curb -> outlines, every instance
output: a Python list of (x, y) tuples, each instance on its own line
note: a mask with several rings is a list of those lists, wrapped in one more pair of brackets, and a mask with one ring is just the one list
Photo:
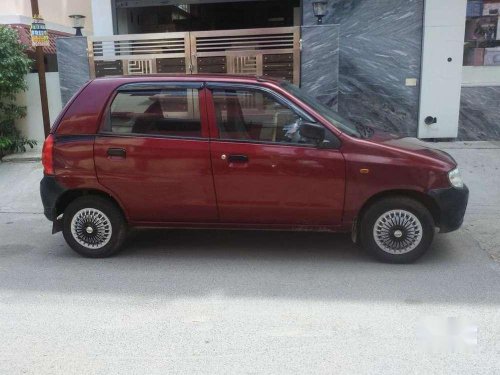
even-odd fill
[(0, 160), (1, 163), (14, 163), (33, 162), (41, 162), (41, 157), (26, 157), (22, 158), (4, 158)]
[(4, 157), (0, 159), (0, 162), (5, 163), (11, 163), (32, 162), (40, 162), (41, 160), (41, 153), (35, 152), (31, 152), (33, 153), (18, 153), (6, 155)]

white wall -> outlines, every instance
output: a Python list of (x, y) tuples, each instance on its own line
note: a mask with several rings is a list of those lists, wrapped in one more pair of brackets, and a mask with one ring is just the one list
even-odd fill
[[(25, 92), (18, 94), (17, 99), (17, 104), (27, 107), (27, 117), (16, 121), (16, 126), (22, 133), (26, 137), (30, 139), (34, 139), (38, 141), (38, 147), (41, 147), (45, 138), (44, 133), (38, 77), (38, 73), (31, 73), (26, 76), (28, 88)], [(52, 125), (62, 108), (59, 81), (59, 73), (56, 72), (46, 73), (47, 88), (49, 107), (50, 119)]]
[[(0, 24), (17, 24), (30, 25), (32, 21), (32, 17), (28, 16), (20, 15), (4, 15), (0, 14)], [(45, 24), (48, 29), (70, 34), (74, 34), (75, 30), (73, 27), (56, 23), (50, 22), (45, 20)], [(82, 31), (82, 34), (86, 35), (90, 35), (88, 30), (85, 27)]]
[[(66, 31), (74, 33), (72, 26), (71, 20), (68, 16), (72, 14), (80, 14), (86, 16), (84, 31), (88, 34), (92, 34), (92, 23), (91, 0), (38, 0), (39, 8), (42, 17), (45, 19), (47, 28), (60, 31)], [(30, 0), (0, 0), (0, 17), (6, 17), (1, 23), (18, 23), (31, 24), (31, 7)], [(21, 21), (7, 19), (10, 17), (21, 17)]]
[(92, 9), (93, 31), (94, 36), (111, 36), (114, 34), (113, 23), (112, 0), (92, 0)]
[(500, 66), (464, 66), (462, 76), (462, 86), (465, 87), (490, 86), (500, 86)]

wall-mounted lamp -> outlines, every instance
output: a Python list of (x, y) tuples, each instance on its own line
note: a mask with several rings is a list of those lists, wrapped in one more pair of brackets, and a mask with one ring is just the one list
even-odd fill
[(85, 22), (85, 16), (81, 15), (70, 15), (69, 17), (71, 18), (72, 22), (72, 27), (76, 29), (75, 37), (76, 36), (82, 36), (82, 34), (81, 30), (83, 29)]
[(317, 23), (318, 25), (322, 24), (322, 18), (326, 15), (327, 11), (327, 1), (312, 1), (314, 16), (317, 17)]

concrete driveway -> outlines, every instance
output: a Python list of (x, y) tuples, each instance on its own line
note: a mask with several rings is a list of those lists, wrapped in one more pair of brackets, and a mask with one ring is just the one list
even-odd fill
[(500, 242), (497, 231), (500, 214), (500, 150), (496, 148), (458, 148), (444, 145), (459, 161), (472, 194), (464, 228), (454, 233), (437, 236), (430, 252), (417, 264), (396, 266), (377, 263), (352, 244), (347, 236), (331, 234), (158, 230), (132, 233), (123, 253), (111, 259), (91, 260), (79, 257), (68, 248), (60, 233), (52, 237), (50, 224), (42, 215), (38, 192), (41, 169), (36, 163), (2, 163), (0, 170), (0, 372), (6, 374), (43, 374), (120, 373), (153, 374), (318, 373), (333, 374), (470, 373), (495, 374), (500, 367), (500, 266), (493, 258), (499, 254)]

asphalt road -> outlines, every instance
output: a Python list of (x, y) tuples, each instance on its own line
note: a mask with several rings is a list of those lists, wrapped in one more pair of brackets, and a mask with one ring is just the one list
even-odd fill
[(375, 262), (352, 244), (346, 235), (301, 233), (158, 230), (133, 233), (120, 256), (103, 260), (90, 260), (79, 257), (68, 248), (60, 234), (51, 235), (49, 222), (42, 215), (38, 192), (41, 170), (37, 163), (2, 163), (0, 170), (0, 374), (117, 374), (121, 373), (152, 374), (229, 374), (242, 373), (387, 374), (498, 373), (500, 368), (500, 264), (493, 259), (500, 244), (497, 233), (500, 204), (498, 172), (491, 174), (491, 164), (500, 163), (500, 150), (453, 150), (472, 191), (471, 202), (464, 228), (455, 233), (438, 235), (428, 255), (414, 265), (388, 265)]

